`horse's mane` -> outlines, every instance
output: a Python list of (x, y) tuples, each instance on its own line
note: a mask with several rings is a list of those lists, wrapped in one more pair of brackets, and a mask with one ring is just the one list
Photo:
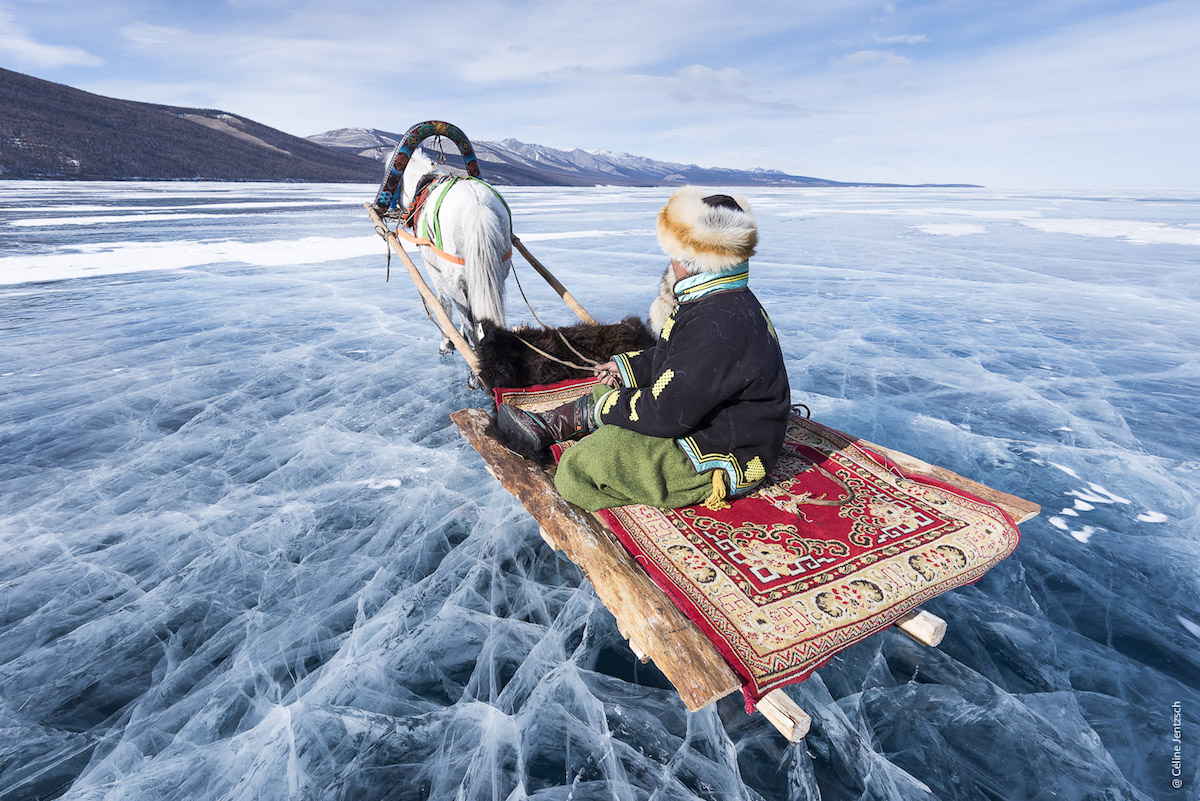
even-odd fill
[(404, 170), (401, 185), (402, 192), (401, 201), (405, 209), (410, 205), (420, 179), (424, 176), (431, 173), (446, 175), (453, 174), (450, 170), (433, 162), (421, 148), (417, 148), (413, 153), (407, 165)]

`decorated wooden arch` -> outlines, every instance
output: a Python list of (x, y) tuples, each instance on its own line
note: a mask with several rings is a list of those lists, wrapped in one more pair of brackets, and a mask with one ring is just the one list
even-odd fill
[(388, 211), (400, 202), (400, 189), (403, 173), (412, 155), (424, 140), (436, 136), (446, 137), (454, 143), (463, 158), (466, 171), (471, 177), (479, 177), (481, 171), (472, 145), (461, 129), (445, 121), (431, 120), (416, 124), (409, 128), (388, 159), (385, 174), (373, 205), (377, 210)]

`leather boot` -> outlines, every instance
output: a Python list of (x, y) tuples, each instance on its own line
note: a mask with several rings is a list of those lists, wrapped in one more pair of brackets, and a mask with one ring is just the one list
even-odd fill
[(497, 423), (501, 431), (535, 452), (543, 450), (553, 443), (579, 438), (595, 430), (594, 417), (594, 402), (590, 393), (582, 396), (576, 400), (542, 413), (532, 413), (508, 404), (501, 404), (497, 409)]

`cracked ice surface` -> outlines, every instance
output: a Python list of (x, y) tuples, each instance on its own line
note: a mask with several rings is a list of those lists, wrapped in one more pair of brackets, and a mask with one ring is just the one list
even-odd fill
[[(638, 664), (578, 570), (544, 546), (530, 517), (490, 477), (447, 419), (449, 411), (486, 401), (465, 388), (462, 362), (437, 358), (437, 340), (405, 276), (383, 283), (383, 250), (361, 208), (373, 186), (239, 184), (77, 184), (0, 182), (0, 772), (0, 798), (143, 799), (853, 799), (1180, 799), (1196, 789), (1200, 669), (1198, 559), (1200, 291), (1194, 279), (1199, 196), (1017, 194), (968, 190), (751, 190), (763, 231), (753, 282), (783, 338), (793, 387), (817, 419), (1043, 504), (1015, 554), (977, 583), (927, 604), (950, 624), (939, 650), (888, 631), (845, 651), (790, 693), (815, 719), (806, 743), (792, 748), (735, 697), (689, 715), (657, 669)], [(652, 223), (666, 190), (506, 189), (518, 232), (598, 317), (645, 313), (662, 268)], [(1184, 791), (1170, 789), (1170, 712), (1176, 700), (1185, 711)], [(556, 325), (571, 319), (529, 269), (517, 266), (540, 315)], [(510, 281), (510, 322), (530, 319)]]

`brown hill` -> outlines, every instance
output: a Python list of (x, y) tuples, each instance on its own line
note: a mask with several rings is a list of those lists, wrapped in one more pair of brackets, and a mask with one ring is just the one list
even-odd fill
[(174, 107), (108, 98), (0, 68), (0, 178), (148, 179), (153, 180), (192, 179), (282, 181), (378, 182), (383, 171), (378, 163), (329, 148), (218, 110)]

